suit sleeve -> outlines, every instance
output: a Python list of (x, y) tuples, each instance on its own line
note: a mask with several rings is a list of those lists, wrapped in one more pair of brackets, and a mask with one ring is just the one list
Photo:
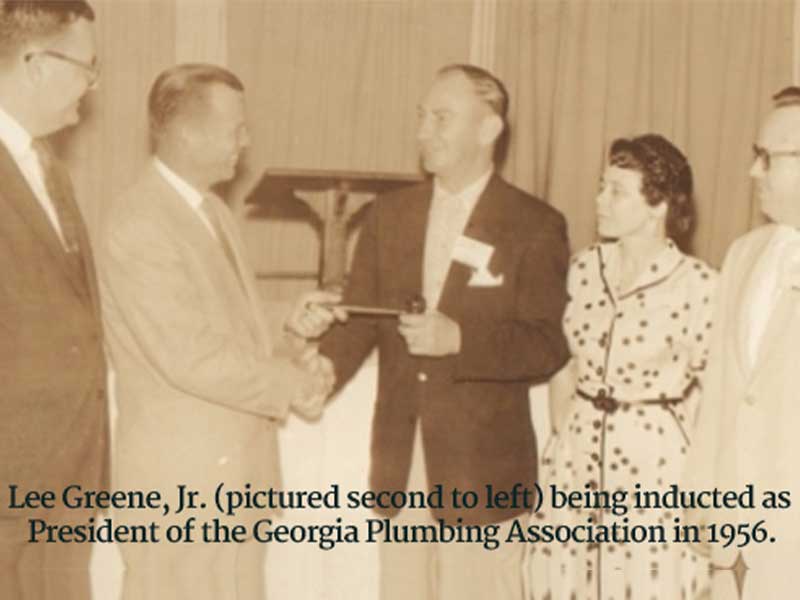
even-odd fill
[(284, 359), (271, 358), (261, 359), (255, 355), (251, 346), (240, 344), (235, 335), (212, 325), (203, 309), (203, 299), (187, 270), (173, 234), (151, 220), (140, 218), (128, 221), (106, 232), (101, 268), (101, 278), (105, 293), (116, 312), (109, 317), (122, 323), (110, 323), (110, 331), (116, 325), (130, 334), (149, 364), (173, 387), (200, 399), (246, 413), (278, 419), (286, 418), (290, 400), (298, 393), (303, 381), (302, 371)]
[(558, 221), (527, 242), (517, 271), (514, 275), (515, 299), (513, 312), (502, 319), (472, 318), (460, 324), (462, 345), (457, 360), (455, 379), (463, 381), (543, 381), (557, 371), (568, 359), (569, 353), (561, 322), (567, 299), (565, 284), (569, 255), (565, 223), (562, 216)]
[[(320, 346), (320, 353), (328, 357), (333, 363), (336, 376), (335, 392), (342, 388), (352, 377), (375, 346), (377, 338), (377, 324), (375, 319), (357, 318), (342, 324), (335, 325), (324, 337)], [(374, 203), (369, 208), (357, 245), (347, 287), (342, 301), (346, 304), (355, 304), (371, 306), (378, 305), (378, 276), (377, 211)]]
[(723, 396), (725, 372), (723, 361), (730, 331), (734, 324), (734, 315), (730, 314), (728, 307), (732, 293), (731, 284), (737, 277), (738, 258), (740, 254), (741, 242), (735, 242), (726, 256), (715, 292), (711, 312), (713, 316), (708, 353), (708, 364), (701, 374), (702, 399), (697, 410), (697, 416), (691, 436), (692, 443), (685, 464), (685, 470), (682, 483), (686, 489), (710, 489), (714, 487), (717, 477), (717, 460), (720, 444), (720, 435), (731, 435), (731, 433), (721, 431), (720, 423), (725, 421), (723, 414), (728, 410), (733, 410), (734, 399)]

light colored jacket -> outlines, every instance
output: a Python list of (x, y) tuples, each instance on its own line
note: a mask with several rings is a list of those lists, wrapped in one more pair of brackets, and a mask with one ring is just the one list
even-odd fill
[[(687, 488), (743, 491), (752, 483), (755, 508), (739, 510), (722, 509), (705, 513), (704, 518), (718, 528), (724, 523), (747, 524), (749, 533), (761, 520), (768, 534), (763, 544), (751, 543), (740, 549), (748, 568), (746, 589), (751, 590), (753, 598), (788, 598), (797, 595), (790, 575), (800, 559), (800, 512), (796, 505), (800, 499), (800, 404), (800, 276), (794, 284), (785, 280), (769, 319), (753, 366), (747, 358), (748, 331), (748, 290), (759, 281), (759, 261), (777, 228), (769, 224), (737, 240), (728, 252), (722, 272), (718, 294), (708, 371), (704, 381), (705, 391), (684, 484)], [(740, 548), (736, 545), (745, 538), (741, 535), (726, 549), (723, 543), (713, 544), (712, 563), (722, 566), (733, 565)], [(791, 491), (792, 507), (780, 509), (764, 507), (770, 492)]]
[(290, 400), (302, 384), (302, 373), (287, 360), (273, 357), (261, 306), (244, 249), (229, 209), (217, 198), (212, 205), (232, 245), (243, 282), (238, 277), (221, 246), (194, 211), (151, 165), (134, 185), (120, 197), (111, 210), (98, 251), (104, 321), (108, 332), (108, 344), (116, 378), (116, 393), (119, 409), (115, 453), (115, 485), (124, 489), (158, 489), (173, 497), (176, 484), (185, 484), (201, 492), (201, 500), (213, 507), (213, 489), (221, 483), (237, 489), (249, 483), (258, 488), (280, 485), (276, 425), (286, 417)]

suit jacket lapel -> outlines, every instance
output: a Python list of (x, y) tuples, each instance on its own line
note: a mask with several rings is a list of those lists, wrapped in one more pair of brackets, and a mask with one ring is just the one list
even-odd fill
[[(426, 234), (433, 191), (433, 185), (429, 182), (411, 190), (412, 195), (401, 209), (403, 211), (400, 216), (403, 220), (403, 226), (399, 226), (394, 230), (398, 261), (392, 265), (404, 265), (404, 268), (392, 268), (393, 276), (397, 278), (397, 283), (400, 290), (408, 290), (408, 298), (404, 298), (403, 302), (409, 301), (413, 295), (422, 295), (423, 287), (423, 276)], [(405, 309), (404, 305), (395, 308)]]
[[(81, 298), (86, 298), (86, 291), (84, 285), (77, 276), (56, 232), (47, 216), (16, 163), (5, 146), (0, 143), (0, 179), (3, 183), (3, 195), (9, 203), (22, 217), (34, 232), (36, 236), (48, 250), (60, 271), (69, 282)], [(82, 250), (88, 248), (88, 242), (83, 231)], [(73, 209), (77, 211), (73, 201), (71, 201)], [(66, 174), (62, 174), (61, 179), (66, 178)]]
[(800, 291), (788, 288), (783, 288), (780, 293), (777, 303), (773, 309), (762, 337), (755, 362), (749, 379), (752, 384), (761, 373), (766, 371), (766, 367), (772, 354), (785, 347), (787, 329), (795, 318), (800, 317)]
[[(761, 239), (754, 240), (754, 249), (745, 255), (748, 260), (741, 267), (741, 276), (736, 279), (737, 283), (733, 286), (732, 297), (735, 304), (733, 313), (737, 316), (735, 327), (735, 343), (739, 369), (745, 380), (750, 380), (755, 370), (755, 364), (751, 364), (748, 346), (750, 342), (749, 319), (748, 311), (752, 308), (753, 294), (760, 283), (759, 279), (763, 268), (761, 264), (774, 233), (770, 233)], [(766, 343), (770, 323), (768, 322), (760, 344), (757, 356), (763, 355), (763, 347)], [(760, 362), (757, 357), (756, 362)]]
[(82, 269), (69, 268), (71, 278), (80, 294), (87, 300), (95, 310), (95, 314), (100, 318), (100, 303), (92, 249), (90, 240), (80, 208), (76, 200), (71, 180), (67, 172), (59, 166), (56, 170), (57, 184), (69, 211), (74, 215), (77, 226), (76, 230), (82, 265)]
[[(208, 254), (207, 265), (208, 271), (224, 279), (226, 290), (236, 290), (231, 292), (231, 296), (236, 299), (236, 312), (247, 320), (250, 325), (249, 330), (255, 341), (263, 343), (263, 335), (257, 329), (254, 323), (253, 312), (253, 305), (243, 289), (239, 279), (219, 242), (215, 239), (200, 218), (180, 195), (176, 189), (165, 180), (155, 168), (151, 166), (151, 176), (160, 191), (158, 197), (164, 197), (173, 216), (177, 223), (178, 231), (175, 233), (185, 239), (192, 247)], [(234, 238), (229, 235), (229, 239), (233, 242)], [(219, 222), (225, 222), (224, 216)], [(221, 211), (217, 211), (218, 217)]]
[(239, 272), (244, 294), (249, 304), (249, 311), (245, 311), (249, 318), (254, 331), (258, 331), (259, 335), (255, 336), (257, 342), (265, 347), (266, 352), (271, 352), (271, 342), (264, 316), (264, 306), (260, 296), (255, 288), (254, 281), (252, 275), (253, 271), (246, 257), (244, 246), (235, 224), (228, 213), (214, 206), (212, 210), (215, 210), (225, 234), (227, 235), (236, 261), (236, 267)]
[[(502, 231), (502, 220), (504, 216), (501, 203), (497, 198), (502, 195), (502, 182), (497, 174), (493, 174), (477, 202), (462, 234), (464, 236), (495, 247)], [(467, 286), (472, 274), (472, 269), (462, 263), (451, 261), (449, 269), (439, 303), (439, 311), (451, 317), (458, 316), (463, 291)]]

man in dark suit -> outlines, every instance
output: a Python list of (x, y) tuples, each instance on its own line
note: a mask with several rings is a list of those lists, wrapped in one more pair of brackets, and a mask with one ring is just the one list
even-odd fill
[[(569, 258), (565, 222), (559, 212), (507, 183), (494, 173), (493, 159), (498, 138), (504, 133), (508, 98), (503, 83), (481, 68), (454, 64), (441, 70), (420, 106), (418, 137), (425, 169), (434, 180), (381, 197), (372, 208), (362, 231), (343, 302), (350, 304), (403, 308), (409, 298), (422, 294), (428, 303), (425, 314), (405, 314), (399, 320), (350, 317), (346, 323), (335, 325), (321, 341), (320, 357), (330, 359), (339, 387), (351, 378), (374, 346), (379, 351), (379, 377), (372, 436), (371, 487), (375, 490), (429, 490), (439, 483), (445, 487), (444, 509), (385, 511), (396, 524), (428, 522), (441, 518), (452, 524), (498, 525), (501, 541), (514, 519), (528, 512), (524, 506), (487, 510), (483, 500), (472, 510), (456, 510), (449, 501), (451, 489), (476, 491), (483, 497), (486, 485), (509, 492), (516, 483), (531, 489), (536, 477), (536, 441), (529, 414), (528, 391), (530, 383), (544, 380), (560, 368), (569, 355), (560, 324), (566, 299), (565, 278)], [(497, 550), (485, 550), (480, 543), (420, 544), (389, 543), (381, 546), (381, 598), (522, 599), (522, 544), (501, 544)], [(316, 312), (289, 325), (309, 337), (319, 333), (326, 321)]]
[[(48, 576), (25, 578), (63, 597), (88, 597), (89, 545), (26, 544), (27, 520), (34, 512), (9, 508), (9, 485), (17, 484), (21, 492), (32, 489), (60, 491), (71, 483), (93, 490), (106, 484), (107, 420), (102, 332), (93, 260), (85, 228), (66, 172), (54, 157), (43, 138), (78, 122), (79, 101), (97, 80), (92, 9), (85, 1), (19, 2), (6, 0), (0, 12), (0, 274), (0, 380), (3, 388), (0, 403), (0, 579), (9, 599), (38, 591), (18, 589), (15, 571), (44, 568)], [(59, 513), (57, 507), (45, 515), (54, 521), (85, 520), (90, 515), (74, 511)], [(54, 573), (73, 573), (52, 582)]]

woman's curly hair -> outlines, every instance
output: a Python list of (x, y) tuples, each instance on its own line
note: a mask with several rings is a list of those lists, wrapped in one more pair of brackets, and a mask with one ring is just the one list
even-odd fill
[(691, 168), (684, 154), (664, 137), (657, 134), (647, 134), (635, 137), (616, 139), (611, 145), (609, 152), (609, 163), (614, 166), (637, 171), (642, 175), (642, 192), (648, 204), (655, 207), (664, 201), (667, 205), (666, 224), (666, 234), (683, 250), (687, 250), (695, 224), (696, 216), (693, 194), (693, 178)]

